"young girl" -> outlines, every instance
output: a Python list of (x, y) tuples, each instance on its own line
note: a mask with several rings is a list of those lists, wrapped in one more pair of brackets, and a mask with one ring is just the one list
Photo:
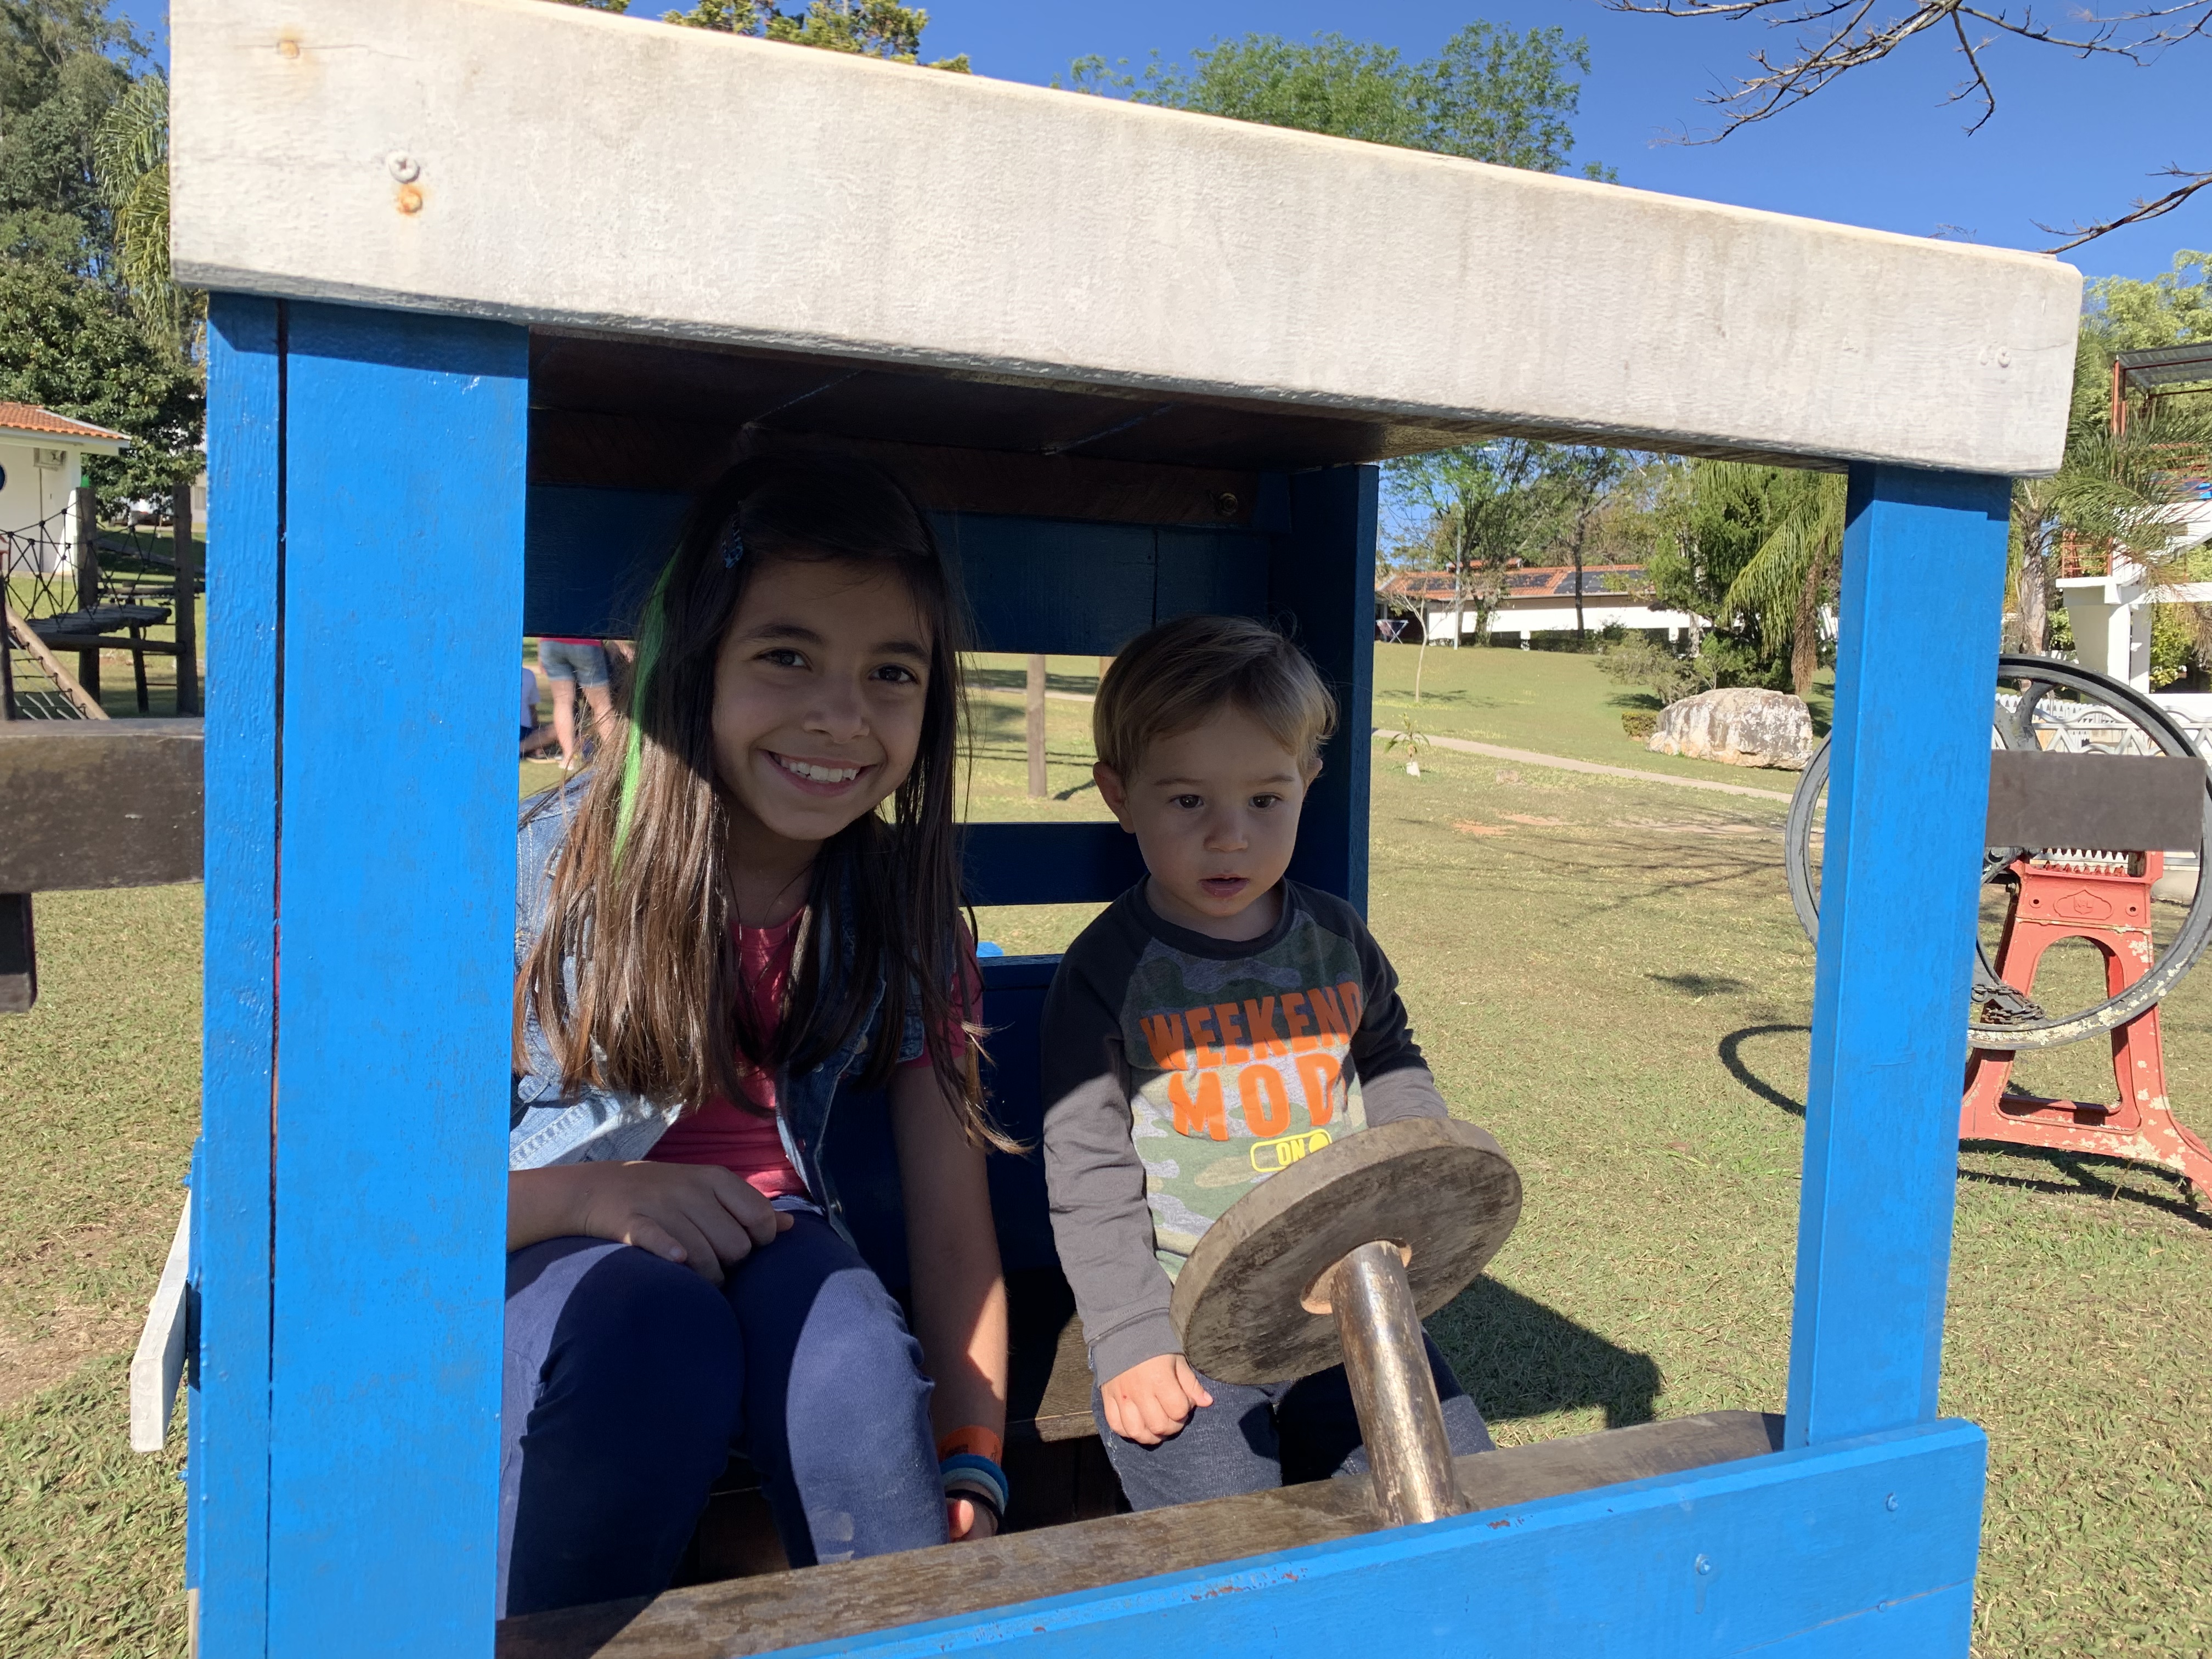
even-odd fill
[[(700, 501), (645, 608), (623, 751), (526, 811), (520, 832), (517, 1073), (511, 1147), (499, 1588), (501, 1615), (653, 1593), (665, 1586), (732, 1446), (758, 1470), (792, 1564), (810, 1565), (989, 1534), (1004, 1510), (1005, 1302), (983, 1164), (989, 1140), (969, 1047), (973, 958), (960, 923), (952, 798), (959, 708), (953, 597), (926, 520), (887, 478), (854, 464), (763, 459), (737, 466)], [(915, 1331), (856, 1251), (823, 1157), (845, 1087), (887, 1088), (909, 1238)]]

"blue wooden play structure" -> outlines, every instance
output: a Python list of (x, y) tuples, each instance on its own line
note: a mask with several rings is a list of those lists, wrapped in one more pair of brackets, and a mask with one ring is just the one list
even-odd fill
[[(2080, 279), (2051, 260), (1872, 234), (510, 0), (179, 0), (174, 8), (177, 270), (211, 290), (204, 1125), (193, 1171), (189, 1571), (200, 1652), (212, 1659), (555, 1651), (493, 1626), (515, 799), (510, 702), (523, 635), (617, 634), (683, 500), (746, 441), (848, 446), (908, 479), (958, 558), (985, 649), (1103, 654), (1158, 617), (1205, 609), (1286, 618), (1336, 687), (1347, 717), (1308, 809), (1295, 873), (1364, 904), (1376, 469), (1385, 456), (1510, 431), (1849, 468), (1840, 654), (1786, 1421), (1779, 1449), (1623, 1481), (1595, 1436), (1551, 1496), (1255, 1553), (1103, 1561), (1091, 1588), (1034, 1599), (1013, 1569), (947, 1613), (892, 1596), (881, 1627), (846, 1609), (807, 1651), (1328, 1654), (1381, 1638), (1400, 1654), (1966, 1654), (1984, 1486), (1984, 1436), (1937, 1409), (1959, 1083), (2011, 477), (2057, 464)], [(999, 825), (969, 836), (970, 899), (981, 904), (1106, 899), (1135, 868), (1112, 826)], [(693, 1590), (610, 1618), (568, 1651), (751, 1652), (743, 1606)], [(1049, 958), (987, 965), (1001, 1110), (1033, 1128), (1035, 1024)], [(1003, 1160), (994, 1179), (1009, 1273), (1052, 1269), (1034, 1167)], [(1096, 1521), (1034, 1535), (1079, 1557)]]

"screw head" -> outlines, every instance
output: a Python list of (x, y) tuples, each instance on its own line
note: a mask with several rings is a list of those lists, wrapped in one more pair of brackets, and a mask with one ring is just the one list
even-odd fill
[(413, 182), (420, 174), (420, 165), (404, 151), (394, 151), (386, 159), (392, 178), (403, 184)]
[(1884, 1505), (1887, 1511), (1895, 1512), (1899, 1507), (1899, 1501), (1896, 1493), (1893, 1492), (1887, 1495)]
[(1238, 509), (1239, 504), (1238, 496), (1233, 492), (1224, 491), (1217, 495), (1214, 504), (1218, 514), (1224, 518), (1233, 516)]
[(416, 186), (410, 184), (402, 186), (398, 196), (398, 207), (403, 214), (413, 215), (420, 211), (423, 202), (422, 192)]
[(1694, 1564), (1694, 1571), (1700, 1575), (1709, 1575), (1713, 1570), (1711, 1563), (1707, 1556), (1701, 1554), (1696, 1558)]

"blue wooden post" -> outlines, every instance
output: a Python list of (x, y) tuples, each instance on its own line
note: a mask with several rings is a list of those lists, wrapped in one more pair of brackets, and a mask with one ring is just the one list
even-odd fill
[(515, 801), (513, 713), (520, 669), (526, 357), (525, 331), (502, 324), (217, 298), (213, 369), (217, 559), (210, 764), (208, 1158), (202, 1370), (208, 1425), (198, 1435), (203, 1650), (213, 1655), (489, 1655), (492, 1638)]
[(1978, 903), (2002, 586), (2006, 562), (2009, 482), (2001, 478), (1859, 465), (1851, 473), (1841, 583), (1840, 632), (1788, 1398), (1787, 1444), (1801, 1447), (1935, 1419), (1951, 1230), (1966, 1004)]
[(1323, 771), (1310, 792), (1301, 818), (1298, 845), (1289, 873), (1294, 878), (1342, 896), (1364, 913), (1367, 902), (1371, 744), (1374, 577), (1379, 471), (1371, 465), (1348, 465), (1291, 476), (1290, 533), (1278, 538), (1268, 572), (1268, 601), (1272, 613), (1292, 613), (1299, 640), (1337, 695), (1341, 716), (1338, 731), (1323, 751)]
[(208, 425), (210, 489), (205, 797), (203, 1137), (194, 1161), (192, 1261), (198, 1316), (198, 1358), (189, 1414), (188, 1573), (205, 1653), (256, 1656), (265, 1650), (267, 1598), (271, 1073), (275, 1033), (276, 698), (279, 659), (282, 322), (276, 302), (220, 294), (210, 297)]

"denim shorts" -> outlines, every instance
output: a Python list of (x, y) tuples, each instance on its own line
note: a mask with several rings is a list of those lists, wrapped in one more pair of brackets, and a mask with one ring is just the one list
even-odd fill
[(538, 649), (538, 663), (550, 679), (570, 679), (586, 688), (609, 684), (610, 672), (605, 648), (596, 643), (577, 643), (552, 640), (541, 640)]

